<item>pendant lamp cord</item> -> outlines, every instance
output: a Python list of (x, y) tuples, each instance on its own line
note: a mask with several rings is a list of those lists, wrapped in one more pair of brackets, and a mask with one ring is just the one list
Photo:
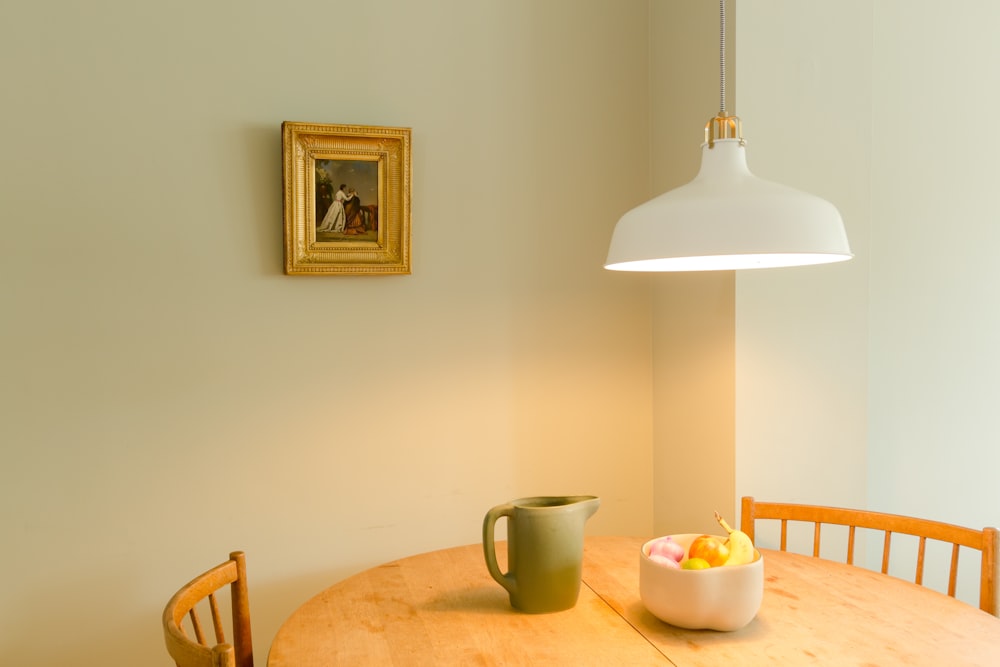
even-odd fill
[(726, 23), (725, 0), (720, 0), (720, 97), (720, 116), (726, 116), (726, 78), (725, 74), (726, 66), (725, 58), (726, 42)]
[(710, 149), (715, 147), (715, 141), (734, 139), (738, 140), (740, 146), (744, 146), (745, 142), (742, 133), (742, 125), (739, 117), (727, 115), (726, 107), (726, 0), (720, 0), (719, 4), (720, 26), (720, 48), (719, 52), (720, 74), (720, 107), (718, 115), (711, 119), (705, 127), (705, 142)]

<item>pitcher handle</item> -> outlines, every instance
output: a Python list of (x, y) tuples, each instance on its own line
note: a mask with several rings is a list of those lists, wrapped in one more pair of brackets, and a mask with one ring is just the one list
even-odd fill
[(513, 593), (514, 582), (510, 576), (501, 572), (497, 563), (494, 536), (496, 522), (502, 517), (508, 517), (508, 526), (515, 509), (514, 505), (507, 503), (490, 509), (485, 516), (483, 524), (483, 543), (484, 555), (487, 567), (492, 577), (510, 593)]

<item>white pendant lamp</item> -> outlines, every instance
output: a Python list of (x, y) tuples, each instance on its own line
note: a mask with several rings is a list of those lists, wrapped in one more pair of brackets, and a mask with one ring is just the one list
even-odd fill
[(627, 212), (616, 224), (605, 266), (609, 270), (647, 272), (724, 270), (808, 265), (844, 261), (852, 257), (840, 214), (832, 204), (820, 198), (789, 187), (757, 178), (748, 169), (740, 119), (725, 112), (725, 0), (720, 0), (721, 31), (720, 44), (721, 96), (720, 113), (706, 124), (700, 171), (691, 182), (661, 195)]

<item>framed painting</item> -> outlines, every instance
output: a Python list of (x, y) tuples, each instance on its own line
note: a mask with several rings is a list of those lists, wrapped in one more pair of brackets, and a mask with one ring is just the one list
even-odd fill
[(302, 123), (286, 121), (282, 124), (285, 273), (329, 275), (357, 274), (410, 274), (410, 221), (411, 165), (409, 128)]

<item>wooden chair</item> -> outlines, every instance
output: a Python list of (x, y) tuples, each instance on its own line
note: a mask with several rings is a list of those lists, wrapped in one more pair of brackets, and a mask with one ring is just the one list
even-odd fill
[(780, 551), (787, 551), (788, 521), (813, 523), (813, 557), (820, 557), (821, 524), (833, 524), (849, 527), (846, 563), (853, 565), (856, 527), (884, 532), (881, 573), (888, 574), (891, 540), (894, 533), (919, 537), (919, 542), (914, 583), (923, 585), (925, 546), (928, 538), (951, 545), (951, 560), (948, 584), (948, 595), (955, 597), (959, 551), (960, 546), (981, 551), (980, 596), (980, 609), (996, 616), (1000, 616), (999, 568), (1000, 539), (996, 528), (989, 527), (977, 530), (925, 519), (861, 510), (798, 504), (756, 502), (753, 497), (742, 497), (741, 530), (755, 540), (755, 522), (760, 519), (781, 520)]
[[(230, 554), (230, 559), (198, 576), (175, 593), (164, 609), (162, 623), (167, 650), (178, 667), (253, 667), (252, 643), (246, 570), (244, 552), (237, 551)], [(230, 585), (233, 643), (226, 642), (223, 618), (216, 595), (226, 584)], [(197, 610), (206, 602), (214, 629), (215, 644), (208, 644)], [(184, 629), (185, 616), (189, 617), (194, 634), (193, 640)]]

